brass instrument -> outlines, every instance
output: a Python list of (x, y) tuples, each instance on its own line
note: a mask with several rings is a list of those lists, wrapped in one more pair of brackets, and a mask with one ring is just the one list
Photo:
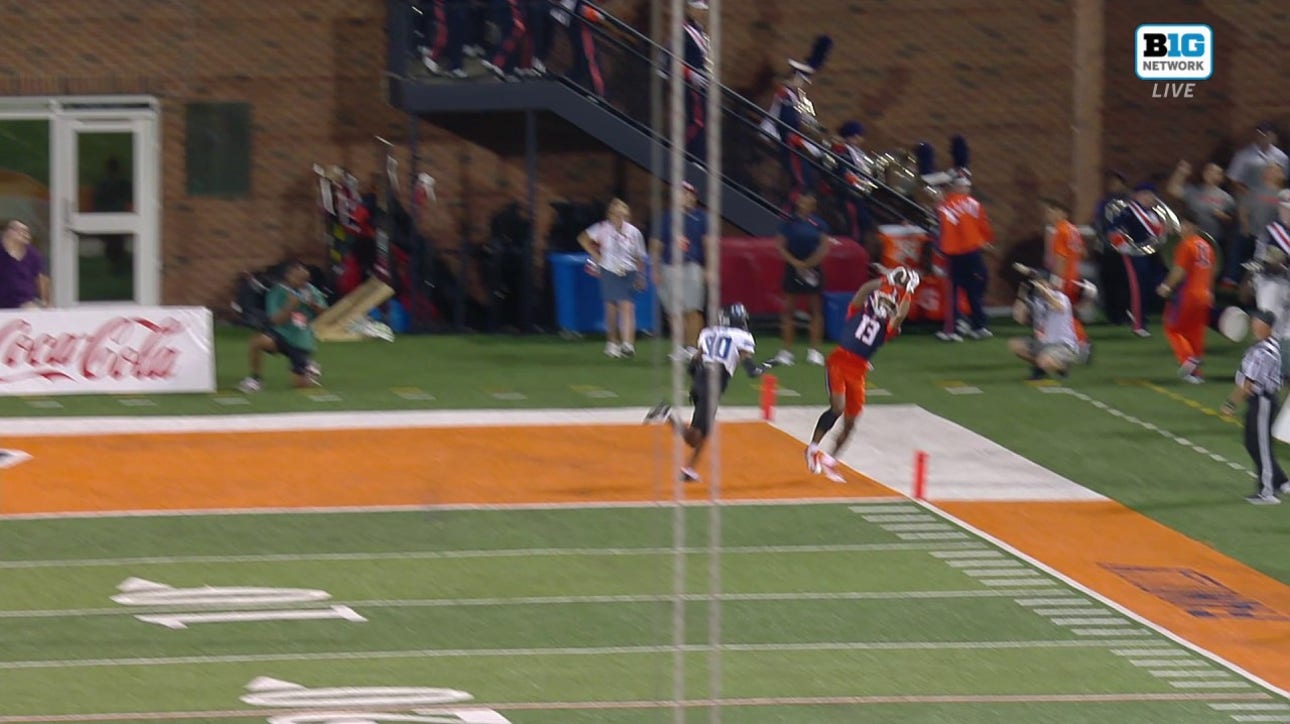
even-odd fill
[(1127, 256), (1149, 256), (1170, 241), (1177, 238), (1181, 232), (1180, 220), (1169, 206), (1158, 199), (1146, 209), (1155, 213), (1161, 219), (1164, 229), (1145, 243), (1115, 241), (1107, 232), (1114, 229), (1115, 222), (1130, 202), (1130, 199), (1118, 198), (1106, 202), (1103, 218), (1104, 222), (1098, 232), (1098, 238), (1104, 244), (1111, 246), (1120, 253)]

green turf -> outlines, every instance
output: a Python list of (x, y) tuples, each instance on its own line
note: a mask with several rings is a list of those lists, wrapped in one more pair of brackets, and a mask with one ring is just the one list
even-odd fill
[[(0, 527), (0, 616), (5, 644), (0, 650), (0, 716), (72, 716), (108, 713), (189, 712), (184, 721), (205, 721), (200, 712), (240, 710), (247, 683), (262, 675), (315, 687), (434, 686), (463, 689), (518, 723), (672, 721), (665, 708), (625, 708), (621, 702), (666, 702), (672, 697), (674, 564), (668, 508), (643, 507), (577, 510), (219, 516), (5, 521)], [(1168, 656), (1211, 671), (1231, 687), (1200, 692), (1207, 703), (1255, 699), (1264, 704), (1285, 704), (1142, 627), (1124, 624), (1140, 634), (1084, 638), (1017, 600), (1037, 595), (1085, 602), (1091, 615), (1114, 614), (1047, 577), (1018, 591), (995, 589), (932, 555), (936, 550), (975, 551), (1015, 564), (982, 541), (908, 542), (839, 504), (730, 507), (722, 509), (720, 695), (729, 700), (784, 699), (780, 705), (729, 706), (728, 720), (743, 722), (816, 721), (987, 722), (1009, 717), (1060, 724), (1106, 721), (1224, 722), (1231, 716), (1198, 701), (1059, 703), (990, 701), (990, 697), (1179, 694), (1179, 689), (1114, 650), (1130, 648), (1145, 658)], [(291, 621), (198, 624), (176, 631), (138, 621), (132, 616), (180, 610), (175, 606), (125, 607), (110, 600), (120, 582), (133, 576), (180, 587), (219, 586), (307, 587), (328, 591), (334, 603), (352, 606), (367, 622)], [(687, 600), (683, 607), (685, 696), (695, 701), (712, 695), (708, 553), (698, 548), (685, 554)], [(902, 703), (814, 706), (789, 704), (804, 697), (916, 697)], [(707, 541), (708, 510), (689, 509), (685, 537), (694, 543)], [(606, 711), (541, 711), (551, 702), (600, 703)], [(954, 706), (917, 697), (987, 697)], [(254, 719), (221, 714), (221, 721)]]
[[(999, 339), (953, 345), (935, 342), (927, 328), (913, 330), (884, 349), (871, 376), (872, 384), (891, 391), (892, 397), (871, 397), (871, 403), (914, 403), (965, 426), (1062, 475), (1120, 501), (1284, 582), (1290, 582), (1290, 560), (1280, 552), (1290, 524), (1282, 509), (1253, 509), (1239, 499), (1253, 487), (1248, 476), (1072, 397), (1045, 394), (1021, 381), (1026, 371), (1008, 354), (1004, 338), (1011, 330), (1001, 326)], [(323, 345), (319, 353), (329, 397), (287, 389), (282, 359), (268, 359), (265, 391), (250, 397), (231, 390), (245, 373), (245, 329), (219, 328), (217, 334), (218, 395), (152, 395), (153, 407), (125, 406), (114, 396), (0, 399), (0, 415), (86, 415), (215, 414), (339, 410), (399, 410), (548, 407), (583, 408), (650, 404), (670, 392), (670, 371), (663, 367), (663, 347), (645, 339), (635, 361), (608, 360), (599, 353), (599, 342), (539, 337), (464, 336), (403, 336), (392, 344), (377, 341)], [(1078, 370), (1068, 384), (1072, 388), (1177, 434), (1228, 460), (1249, 465), (1238, 425), (1204, 413), (1139, 384), (1145, 380), (1211, 409), (1220, 405), (1241, 349), (1211, 333), (1208, 364), (1211, 383), (1200, 387), (1181, 384), (1162, 335), (1140, 340), (1117, 328), (1091, 327), (1098, 348), (1094, 364)], [(781, 387), (801, 396), (781, 398), (785, 404), (820, 404), (823, 372), (817, 367), (802, 365), (776, 370)], [(756, 386), (741, 376), (730, 387), (725, 404), (757, 404)], [(950, 381), (980, 387), (984, 395), (955, 396), (944, 391)], [(777, 348), (771, 336), (762, 334), (764, 355)], [(520, 392), (524, 400), (502, 400), (495, 393)], [(587, 387), (611, 391), (614, 397), (592, 396)]]

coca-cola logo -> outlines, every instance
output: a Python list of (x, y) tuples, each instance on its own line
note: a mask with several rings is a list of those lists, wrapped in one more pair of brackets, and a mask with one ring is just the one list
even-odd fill
[(33, 332), (34, 325), (26, 318), (13, 319), (0, 327), (0, 385), (38, 378), (54, 381), (67, 380), (164, 380), (174, 377), (181, 351), (166, 342), (182, 330), (181, 322), (171, 317), (157, 323), (147, 318), (119, 316), (108, 320), (91, 333), (48, 331)]

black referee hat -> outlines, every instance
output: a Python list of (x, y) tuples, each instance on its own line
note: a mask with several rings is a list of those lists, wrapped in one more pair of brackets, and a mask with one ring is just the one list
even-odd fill
[(1272, 311), (1264, 309), (1255, 309), (1249, 313), (1250, 319), (1261, 321), (1271, 327), (1275, 326), (1276, 320), (1276, 315)]

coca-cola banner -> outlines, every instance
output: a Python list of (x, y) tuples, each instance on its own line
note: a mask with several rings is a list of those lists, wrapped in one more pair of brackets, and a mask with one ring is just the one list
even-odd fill
[(24, 309), (0, 311), (0, 395), (124, 393), (211, 392), (216, 388), (212, 316), (209, 309), (198, 307), (143, 307), (123, 306), (68, 309)]

